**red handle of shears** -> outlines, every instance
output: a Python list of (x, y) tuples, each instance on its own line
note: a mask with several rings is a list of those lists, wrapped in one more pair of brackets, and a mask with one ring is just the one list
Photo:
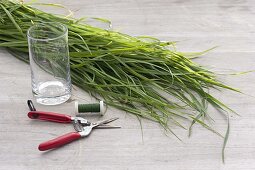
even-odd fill
[(71, 116), (63, 114), (56, 113), (52, 112), (34, 111), (30, 111), (29, 113), (28, 111), (28, 117), (32, 119), (37, 119), (49, 121), (61, 123), (70, 123), (72, 120)]
[(38, 148), (41, 151), (45, 151), (51, 149), (57, 148), (64, 145), (69, 143), (82, 137), (81, 136), (78, 132), (72, 132), (67, 134), (66, 134), (51, 140), (45, 142), (40, 144)]

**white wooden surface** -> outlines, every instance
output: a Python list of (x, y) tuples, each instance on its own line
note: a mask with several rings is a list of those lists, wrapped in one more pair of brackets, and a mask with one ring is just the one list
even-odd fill
[[(174, 127), (173, 130), (182, 138), (182, 142), (171, 135), (167, 137), (162, 129), (155, 123), (143, 120), (143, 137), (136, 117), (110, 107), (105, 118), (116, 116), (121, 118), (114, 124), (121, 125), (122, 129), (108, 130), (96, 130), (87, 138), (69, 144), (59, 149), (48, 152), (39, 152), (37, 148), (38, 144), (73, 130), (72, 126), (47, 122), (31, 121), (26, 115), (28, 111), (26, 100), (32, 98), (30, 83), (30, 73), (29, 66), (13, 57), (4, 50), (0, 50), (0, 170), (12, 169), (38, 170), (51, 169), (100, 169), (133, 170), (142, 169), (147, 170), (151, 169), (182, 170), (255, 170), (255, 98), (227, 91), (212, 93), (238, 112), (241, 116), (231, 116), (231, 131), (226, 151), (226, 164), (221, 163), (221, 149), (223, 140), (217, 136), (199, 126), (195, 126), (191, 137), (187, 138), (187, 131)], [(114, 0), (99, 0), (87, 1), (74, 0), (70, 1), (58, 0), (48, 0), (43, 2), (62, 3), (75, 12), (75, 17), (88, 16), (104, 17), (112, 20), (114, 29), (134, 35), (152, 35), (164, 40), (179, 41), (178, 49), (182, 51), (200, 51), (215, 46), (220, 46), (196, 61), (218, 72), (228, 73), (251, 70), (255, 70), (255, 0), (249, 0), (128, 0), (124, 1)], [(220, 76), (221, 80), (233, 86), (241, 89), (244, 93), (255, 96), (255, 72), (237, 76)], [(51, 107), (36, 105), (37, 109), (73, 114), (73, 102)], [(211, 108), (210, 111), (215, 119), (214, 128), (224, 134), (226, 127), (226, 119)], [(72, 98), (86, 102), (94, 102), (92, 97), (75, 87)], [(42, 7), (46, 10), (54, 12), (64, 12), (56, 9)], [(99, 119), (92, 116), (91, 120)]]

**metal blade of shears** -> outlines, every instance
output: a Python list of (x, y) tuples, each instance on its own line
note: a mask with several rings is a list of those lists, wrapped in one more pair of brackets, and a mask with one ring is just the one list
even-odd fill
[(98, 126), (107, 124), (116, 120), (120, 118), (116, 117), (114, 118), (109, 119), (96, 122), (91, 124), (93, 128), (94, 127), (97, 127)]

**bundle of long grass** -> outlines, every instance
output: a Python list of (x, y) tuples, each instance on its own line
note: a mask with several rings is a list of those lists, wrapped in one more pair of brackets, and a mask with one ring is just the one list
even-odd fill
[(175, 44), (171, 42), (163, 42), (151, 38), (149, 41), (117, 32), (106, 30), (81, 23), (76, 19), (47, 13), (22, 3), (17, 3), (6, 0), (0, 0), (0, 46), (5, 47), (18, 58), (28, 61), (28, 48), (26, 34), (29, 27), (36, 23), (47, 22), (59, 22), (64, 24), (68, 27), (71, 70), (72, 82), (76, 85), (95, 96), (104, 98), (107, 104), (142, 117), (158, 122), (163, 127), (167, 130), (171, 131), (168, 125), (170, 119), (177, 125), (183, 127), (175, 118), (182, 118), (191, 122), (191, 127), (195, 122), (199, 123), (210, 130), (213, 130), (202, 121), (201, 117), (208, 117), (206, 110), (208, 103), (220, 110), (230, 110), (228, 107), (207, 92), (207, 88), (223, 88), (238, 91), (217, 81), (215, 74), (200, 66), (192, 61), (181, 53), (165, 47)]

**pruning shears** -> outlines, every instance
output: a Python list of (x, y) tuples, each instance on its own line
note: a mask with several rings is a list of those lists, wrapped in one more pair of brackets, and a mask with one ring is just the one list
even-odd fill
[(36, 119), (60, 123), (72, 123), (76, 132), (71, 132), (63, 135), (51, 140), (41, 143), (38, 148), (40, 151), (44, 151), (60, 147), (71, 142), (87, 136), (91, 133), (94, 128), (121, 128), (118, 126), (114, 126), (106, 125), (109, 123), (114, 121), (118, 119), (117, 117), (104, 120), (96, 122), (93, 123), (88, 121), (87, 119), (80, 117), (73, 117), (69, 115), (51, 112), (36, 111), (31, 101), (30, 100), (30, 104), (28, 101), (29, 108), (33, 111), (28, 112), (28, 117), (32, 119)]

